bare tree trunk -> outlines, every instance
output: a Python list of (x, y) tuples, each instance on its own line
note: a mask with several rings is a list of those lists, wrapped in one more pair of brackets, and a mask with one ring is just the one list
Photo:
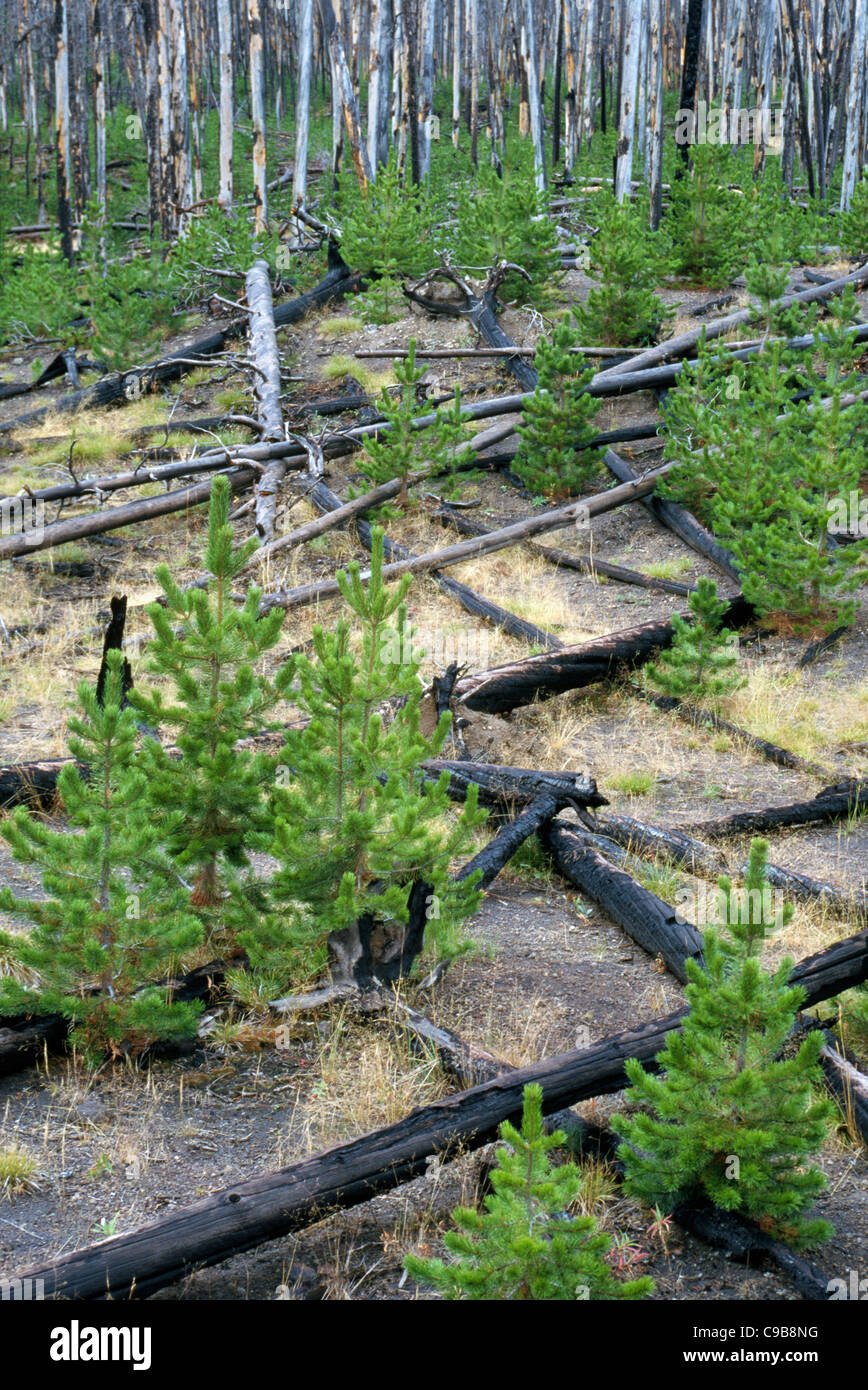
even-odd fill
[(263, 56), (263, 34), (259, 0), (247, 0), (247, 12), (249, 28), (249, 46), (251, 113), (254, 137), (253, 148), (253, 167), (255, 210), (255, 228), (257, 235), (264, 230), (268, 221), (268, 202), (266, 160), (266, 137)]
[(662, 209), (663, 92), (663, 64), (664, 56), (662, 40), (663, 10), (662, 0), (649, 0), (649, 13), (650, 95), (648, 139), (649, 151), (650, 223), (652, 231), (659, 227)]
[(54, 13), (55, 43), (55, 118), (58, 218), (63, 253), (71, 266), (73, 260), (71, 189), (68, 28), (67, 0), (55, 0)]
[(452, 140), (453, 146), (457, 147), (459, 142), (460, 128), (461, 98), (461, 56), (463, 29), (462, 22), (461, 0), (453, 0), (452, 38), (453, 42), (452, 63)]
[(431, 126), (433, 91), (434, 40), (436, 9), (436, 0), (422, 0), (421, 29), (421, 64), (419, 102), (417, 118), (419, 145), (419, 176), (421, 180), (427, 180), (430, 170), (431, 142)]
[(391, 44), (391, 0), (373, 0), (371, 19), (371, 41), (369, 57), (367, 132), (368, 158), (373, 173), (387, 161), (388, 153), (386, 64)]
[(93, 58), (94, 90), (95, 162), (95, 186), (96, 196), (104, 220), (106, 209), (106, 94), (105, 83), (107, 67), (106, 56), (106, 38), (104, 29), (102, 0), (92, 0), (94, 53)]
[(546, 190), (547, 182), (545, 151), (543, 137), (543, 115), (538, 74), (537, 53), (534, 23), (533, 0), (523, 0), (522, 17), (522, 55), (528, 90), (530, 130), (534, 153), (535, 179), (537, 189), (541, 194)]
[(358, 106), (339, 28), (336, 18), (332, 0), (319, 0), (320, 13), (329, 48), (333, 84), (339, 95), (354, 165), (360, 186), (364, 189), (373, 177), (371, 167), (362, 137)]
[(849, 80), (847, 99), (847, 120), (840, 206), (841, 211), (846, 211), (849, 207), (853, 191), (858, 180), (861, 157), (864, 152), (864, 143), (860, 144), (860, 129), (868, 117), (868, 98), (866, 94), (866, 43), (868, 39), (868, 0), (854, 0), (854, 8)]
[(232, 26), (231, 21), (230, 0), (216, 0), (218, 28), (219, 76), (219, 183), (218, 204), (228, 211), (233, 206), (233, 128), (234, 123)]
[[(298, 58), (298, 70), (295, 113), (296, 129), (292, 198), (294, 207), (303, 209), (307, 194), (307, 174), (314, 24), (313, 0), (301, 0), (299, 15)], [(302, 222), (296, 218), (291, 242), (295, 248), (304, 244), (304, 231)]]
[(619, 123), (619, 136), (615, 169), (614, 192), (617, 202), (623, 202), (625, 197), (629, 198), (631, 188), (636, 119), (636, 96), (639, 76), (640, 34), (642, 19), (642, 0), (625, 0)]

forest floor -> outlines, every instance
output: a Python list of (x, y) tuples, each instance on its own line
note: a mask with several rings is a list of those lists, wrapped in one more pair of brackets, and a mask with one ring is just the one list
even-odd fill
[[(252, 1023), (246, 1040), (215, 1030), (213, 1043), (190, 1058), (156, 1064), (146, 1077), (122, 1071), (92, 1077), (62, 1059), (0, 1082), (0, 1145), (20, 1144), (38, 1159), (34, 1188), (0, 1203), (0, 1267), (5, 1273), (136, 1226), (213, 1191), (398, 1119), (450, 1087), (438, 1068), (413, 1056), (387, 1026), (333, 1014), (297, 1024), (286, 1047), (273, 1046), (274, 1026)], [(469, 928), (478, 951), (458, 961), (420, 1008), (513, 1063), (530, 1063), (677, 1008), (682, 987), (601, 913), (526, 852), (495, 881)], [(613, 682), (500, 716), (471, 716), (465, 734), (471, 755), (483, 760), (592, 774), (614, 809), (665, 827), (810, 797), (823, 782), (772, 766), (727, 738), (697, 731), (648, 706), (624, 684)], [(0, 764), (63, 754), (66, 715), (78, 681), (96, 673), (110, 595), (129, 596), (128, 637), (148, 631), (145, 605), (157, 596), (153, 566), (165, 559), (180, 583), (197, 575), (206, 518), (202, 508), (17, 561), (3, 570), (0, 615), (13, 640), (36, 644), (0, 667)], [(371, 1202), (207, 1270), (155, 1296), (162, 1299), (310, 1297), (377, 1299), (426, 1297), (400, 1273), (407, 1249), (432, 1250), (454, 1204), (472, 1197), (479, 1156), (468, 1155)], [(734, 722), (828, 767), (837, 778), (868, 773), (868, 590), (863, 585), (856, 621), (841, 643), (804, 670), (797, 665), (806, 641), (770, 632), (741, 643), (748, 682), (724, 710)], [(558, 568), (523, 547), (454, 567), (451, 575), (569, 644), (684, 610), (684, 599)], [(245, 377), (215, 364), (155, 397), (100, 417), (58, 420), (0, 444), (0, 490), (59, 481), (72, 436), (88, 441), (87, 472), (112, 473), (122, 446), (119, 429), (251, 408)], [(779, 1275), (737, 1266), (674, 1227), (663, 1242), (648, 1232), (649, 1217), (591, 1164), (583, 1199), (608, 1228), (628, 1234), (621, 1256), (633, 1271), (652, 1274), (658, 1299), (789, 1299), (797, 1296)], [(425, 347), (473, 345), (468, 325), (411, 314), (385, 328), (362, 328), (348, 301), (278, 334), (294, 378), (283, 405), (289, 429), (314, 429), (299, 407), (358, 388), (326, 364), (364, 347), (402, 349), (413, 336)], [(818, 1208), (837, 1233), (812, 1259), (832, 1279), (868, 1268), (868, 1160), (840, 1125), (819, 1158), (830, 1184)], [(523, 655), (527, 648), (457, 609), (429, 577), (419, 577), (409, 595), (410, 615), (432, 656), (422, 667), (427, 679), (456, 658), (475, 671)], [(687, 583), (716, 572), (635, 503), (594, 520), (592, 555)], [(866, 886), (868, 820), (774, 835), (773, 862), (853, 889)], [(262, 567), (264, 589), (327, 577), (360, 552), (349, 536), (335, 531)], [(812, 953), (855, 930), (856, 924), (813, 905), (801, 905), (769, 949), (769, 960)], [(490, 361), (431, 362), (425, 384), (433, 397), (460, 383), (464, 401), (516, 389), (503, 369)], [(493, 473), (464, 486), (463, 497), (480, 499), (471, 515), (493, 527), (526, 516), (539, 504)], [(422, 508), (387, 522), (387, 533), (418, 553), (455, 539)], [(601, 430), (657, 419), (653, 396), (639, 395), (604, 403), (596, 419)], [(274, 660), (310, 636), (313, 622), (331, 622), (335, 607), (290, 611)], [(521, 345), (532, 345), (542, 327), (538, 315), (511, 307), (500, 325)], [(669, 901), (693, 879), (646, 864), (642, 881)], [(0, 881), (35, 894), (37, 881), (0, 845)], [(710, 293), (667, 290), (663, 296), (679, 309), (676, 331), (699, 322), (690, 314)], [(29, 380), (33, 350), (0, 355), (3, 380)], [(388, 360), (360, 363), (353, 376), (370, 391), (391, 378)], [(314, 514), (289, 490), (277, 534)], [(2, 404), (0, 421), (56, 398), (42, 391)], [(654, 463), (658, 442), (618, 448), (641, 469)], [(551, 544), (587, 555), (586, 532), (555, 531)], [(571, 271), (564, 282), (564, 299), (581, 299), (591, 282)], [(609, 1096), (578, 1109), (602, 1120), (623, 1101)], [(326, 470), (330, 488), (343, 493), (353, 462)], [(357, 414), (317, 421), (329, 430), (357, 422)], [(732, 863), (744, 861), (747, 842), (724, 846)], [(136, 680), (146, 679), (146, 650), (132, 657)], [(184, 346), (203, 328), (197, 324), (163, 347)]]

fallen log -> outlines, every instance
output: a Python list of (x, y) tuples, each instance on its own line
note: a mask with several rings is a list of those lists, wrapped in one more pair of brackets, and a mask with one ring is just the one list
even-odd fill
[[(7, 433), (39, 423), (50, 415), (89, 409), (100, 409), (134, 400), (168, 382), (176, 380), (205, 364), (231, 342), (245, 335), (248, 321), (246, 316), (232, 321), (221, 330), (196, 340), (185, 348), (149, 364), (118, 373), (39, 409), (0, 423), (0, 433)], [(328, 274), (312, 290), (278, 307), (274, 315), (275, 326), (279, 327), (300, 321), (314, 307), (340, 298), (358, 288), (359, 277), (352, 274), (334, 250), (330, 248)]]
[(8, 810), (17, 805), (26, 805), (34, 809), (48, 810), (52, 808), (56, 795), (57, 780), (60, 770), (71, 761), (67, 758), (32, 761), (0, 768), (0, 811)]
[[(658, 620), (597, 638), (550, 655), (546, 653), (460, 678), (455, 687), (455, 697), (471, 709), (498, 713), (602, 681), (625, 669), (634, 669), (655, 656), (671, 644), (675, 633), (669, 620)], [(755, 611), (740, 594), (733, 599), (722, 618), (723, 625), (735, 629), (742, 628), (754, 620)]]
[[(15, 1074), (38, 1062), (47, 1053), (57, 1053), (64, 1048), (70, 1029), (69, 1021), (59, 1014), (0, 1020), (0, 1076)], [(225, 976), (226, 964), (219, 959), (196, 968), (175, 980), (161, 982), (170, 990), (172, 999), (177, 1002), (210, 1001), (220, 994)], [(154, 1044), (139, 1060), (142, 1065), (149, 1056), (170, 1055), (170, 1044)]]
[[(647, 576), (639, 572), (595, 558), (571, 555), (567, 552), (533, 541), (528, 543), (528, 548), (560, 567), (570, 568), (591, 576), (600, 575), (618, 582), (687, 597), (694, 591), (692, 587), (672, 581)], [(490, 535), (491, 529), (461, 514), (447, 503), (443, 503), (430, 515), (443, 524), (453, 525), (462, 535)]]
[[(653, 490), (656, 483), (669, 469), (665, 467), (635, 483), (630, 483), (516, 523), (478, 538), (471, 538), (440, 550), (385, 565), (383, 569), (383, 579), (388, 580), (402, 573), (428, 571), (463, 562), (478, 555), (506, 547), (541, 532), (561, 528), (603, 513), (640, 497)], [(264, 614), (274, 607), (291, 609), (338, 595), (340, 591), (336, 580), (327, 580), (288, 591), (282, 590), (263, 596), (259, 611)], [(370, 575), (364, 571), (360, 577), (364, 582)]]
[(638, 883), (623, 869), (608, 862), (596, 848), (583, 842), (582, 836), (564, 822), (552, 819), (542, 832), (541, 839), (551, 852), (553, 863), (562, 876), (588, 896), (639, 945), (654, 959), (659, 957), (682, 983), (686, 982), (685, 960), (690, 959), (702, 965), (702, 934), (659, 897)]
[(827, 1085), (838, 1103), (846, 1123), (854, 1138), (858, 1135), (863, 1145), (868, 1149), (868, 1077), (859, 1067), (855, 1059), (831, 1030), (825, 1029), (824, 1033), (825, 1043), (820, 1055), (820, 1059)]
[(868, 783), (853, 782), (846, 790), (828, 789), (809, 801), (790, 803), (757, 811), (738, 812), (719, 820), (696, 822), (685, 828), (706, 838), (716, 839), (746, 835), (761, 835), (770, 830), (816, 823), (833, 822), (868, 808)]
[[(600, 375), (604, 377), (612, 377), (622, 373), (646, 370), (673, 357), (683, 357), (697, 345), (701, 336), (710, 341), (751, 320), (755, 310), (748, 307), (667, 340), (638, 354), (627, 361), (608, 368)], [(868, 262), (849, 274), (809, 290), (784, 296), (771, 307), (782, 310), (795, 304), (821, 302), (837, 294), (849, 285), (858, 286), (868, 283)]]
[[(520, 640), (549, 649), (556, 649), (562, 646), (560, 639), (477, 594), (467, 586), (439, 572), (439, 567), (424, 564), (426, 557), (417, 557), (405, 548), (384, 537), (384, 555), (388, 562), (383, 568), (384, 578), (403, 569), (425, 568), (443, 591), (458, 601), (465, 610)], [(329, 514), (341, 508), (340, 499), (320, 481), (309, 492), (311, 501)], [(367, 521), (360, 517), (356, 521), (357, 534), (365, 549), (370, 552), (372, 544), (372, 529)], [(267, 597), (262, 599), (259, 612), (268, 611), (269, 601)], [(339, 592), (337, 581), (324, 581), (332, 594), (331, 584)], [(321, 585), (305, 586), (305, 592), (324, 587)]]
[[(211, 479), (172, 492), (123, 504), (119, 506), (52, 523), (44, 527), (40, 537), (34, 541), (34, 533), (20, 532), (0, 538), (0, 562), (22, 555), (173, 513), (206, 503), (210, 500)], [(227, 471), (231, 492), (236, 493), (248, 486), (257, 471), (250, 467), (238, 466)]]
[(563, 803), (561, 798), (549, 792), (543, 792), (533, 800), (525, 811), (502, 827), (487, 845), (474, 856), (455, 876), (460, 882), (477, 871), (483, 873), (478, 885), (483, 890), (491, 884), (508, 861), (521, 845), (555, 816)]
[[(665, 527), (675, 534), (692, 549), (711, 561), (722, 572), (739, 585), (740, 578), (731, 556), (717, 541), (713, 535), (686, 509), (673, 501), (655, 496), (643, 498), (643, 506)], [(622, 483), (635, 479), (639, 476), (629, 464), (609, 448), (604, 455), (604, 463)]]
[[(257, 371), (254, 393), (257, 404), (257, 418), (262, 429), (263, 442), (277, 442), (286, 438), (280, 400), (281, 391), (280, 364), (268, 263), (263, 259), (257, 259), (245, 276), (245, 288), (250, 320), (250, 356)], [(273, 536), (277, 499), (286, 468), (285, 459), (272, 459), (255, 486), (255, 526), (261, 541), (269, 541)]]
[(464, 801), (470, 785), (477, 786), (479, 804), (509, 810), (520, 804), (530, 803), (545, 795), (553, 796), (563, 806), (599, 807), (609, 803), (599, 792), (594, 779), (578, 773), (564, 772), (555, 773), (509, 766), (437, 758), (427, 760), (420, 764), (422, 771), (433, 778), (439, 778), (444, 770), (450, 772), (449, 795), (455, 800)]
[(728, 871), (727, 861), (721, 851), (705, 844), (683, 831), (653, 827), (629, 817), (609, 813), (593, 822), (604, 835), (629, 852), (654, 859), (662, 857), (697, 874), (713, 878)]
[(736, 1214), (708, 1204), (686, 1203), (676, 1207), (672, 1214), (674, 1220), (685, 1230), (712, 1247), (725, 1251), (730, 1258), (739, 1263), (747, 1263), (752, 1255), (767, 1256), (792, 1282), (803, 1298), (815, 1301), (826, 1301), (829, 1297), (828, 1281), (820, 1271), (802, 1256), (781, 1242), (775, 1240), (752, 1222), (744, 1220)]
[[(529, 279), (527, 272), (502, 260), (489, 274), (481, 294), (476, 293), (470, 285), (450, 267), (444, 266), (434, 271), (412, 288), (404, 287), (404, 295), (433, 315), (463, 318), (470, 322), (489, 348), (508, 350), (502, 363), (526, 390), (532, 391), (537, 384), (538, 374), (531, 364), (526, 362), (514, 343), (498, 324), (496, 314), (497, 290), (508, 272), (516, 272)], [(435, 280), (447, 280), (457, 286), (461, 299), (432, 298), (419, 293), (419, 286), (432, 284)]]
[[(615, 1093), (628, 1084), (623, 1062), (631, 1056), (652, 1067), (670, 1032), (680, 1027), (686, 1009), (677, 1012), (605, 1038), (588, 1048), (541, 1061), (421, 1108), (395, 1124), (271, 1173), (249, 1179), (166, 1215), (133, 1232), (117, 1236), (23, 1271), (13, 1271), (17, 1278), (43, 1278), (45, 1298), (91, 1299), (144, 1297), (183, 1277), (194, 1268), (211, 1265), (321, 1219), (332, 1210), (354, 1206), (425, 1173), (431, 1157), (447, 1158), (494, 1140), (504, 1119), (520, 1125), (524, 1086), (537, 1081), (543, 1090), (543, 1110), (546, 1115), (597, 1095)], [(868, 978), (868, 930), (799, 963), (790, 978), (806, 990), (806, 1005), (813, 1005)]]

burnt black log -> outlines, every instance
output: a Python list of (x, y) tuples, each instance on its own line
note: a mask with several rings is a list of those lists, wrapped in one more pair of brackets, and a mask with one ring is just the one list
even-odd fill
[(826, 1083), (838, 1103), (849, 1130), (859, 1137), (863, 1145), (868, 1149), (868, 1079), (853, 1056), (830, 1030), (824, 1030), (825, 1043), (820, 1058)]
[(839, 789), (828, 788), (809, 801), (791, 803), (758, 811), (738, 812), (719, 820), (692, 823), (689, 827), (682, 827), (689, 833), (695, 832), (700, 836), (713, 839), (744, 835), (761, 835), (771, 830), (817, 823), (827, 823), (845, 818), (860, 810), (868, 809), (868, 783), (855, 781)]
[(455, 876), (461, 882), (479, 870), (483, 873), (478, 886), (482, 889), (487, 888), (522, 844), (555, 816), (562, 803), (561, 799), (550, 793), (544, 792), (532, 801), (527, 810), (501, 828), (490, 842), (469, 861)]
[(449, 794), (453, 799), (463, 801), (471, 784), (477, 786), (479, 804), (510, 810), (515, 804), (529, 803), (546, 794), (558, 798), (560, 806), (600, 807), (609, 803), (598, 791), (594, 779), (578, 773), (563, 772), (557, 773), (492, 764), (436, 759), (429, 759), (421, 764), (422, 771), (436, 778), (446, 769), (450, 774)]
[[(589, 1048), (539, 1062), (414, 1111), (398, 1123), (269, 1174), (260, 1175), (169, 1213), (140, 1229), (13, 1274), (17, 1277), (42, 1278), (45, 1298), (95, 1299), (144, 1297), (181, 1278), (195, 1268), (215, 1264), (267, 1241), (311, 1224), (333, 1210), (351, 1207), (425, 1173), (430, 1157), (447, 1158), (494, 1140), (504, 1119), (520, 1125), (524, 1086), (537, 1081), (543, 1089), (543, 1113), (550, 1114), (591, 1097), (619, 1091), (628, 1083), (623, 1063), (631, 1056), (651, 1066), (670, 1032), (680, 1027), (686, 1009), (607, 1038)], [(868, 979), (868, 932), (862, 932), (797, 965), (791, 979), (805, 988), (809, 1006)]]
[(541, 838), (551, 852), (554, 865), (565, 878), (589, 897), (639, 945), (653, 958), (660, 957), (672, 973), (682, 982), (686, 982), (685, 959), (691, 959), (702, 965), (702, 934), (655, 894), (638, 883), (623, 869), (608, 862), (596, 848), (583, 842), (580, 834), (563, 822), (554, 820), (543, 830)]
[[(675, 534), (692, 549), (711, 561), (719, 570), (739, 585), (740, 577), (729, 552), (724, 549), (710, 532), (686, 509), (673, 501), (652, 495), (642, 499), (642, 505), (664, 526)], [(635, 469), (609, 448), (604, 455), (604, 461), (614, 476), (622, 482), (632, 481), (640, 476)]]
[[(567, 552), (531, 540), (528, 547), (559, 567), (572, 569), (594, 576), (598, 574), (613, 580), (649, 589), (671, 593), (687, 598), (693, 591), (693, 587), (673, 581), (651, 577), (631, 569), (596, 558), (572, 555)], [(446, 503), (442, 503), (438, 509), (431, 514), (434, 519), (444, 524), (453, 526), (463, 535), (487, 535), (491, 529), (462, 514)]]
[[(97, 702), (102, 708), (108, 669), (107, 664), (107, 653), (113, 650), (122, 651), (127, 608), (127, 596), (113, 596), (110, 601), (111, 617), (105, 633), (102, 657), (97, 680), (96, 693)], [(133, 678), (129, 661), (124, 657), (122, 672), (121, 699), (121, 707), (126, 707), (128, 694), (133, 685)]]
[[(659, 620), (606, 635), (552, 654), (546, 653), (461, 678), (456, 684), (454, 696), (471, 709), (498, 713), (600, 682), (626, 670), (637, 668), (671, 645), (675, 632), (669, 620)], [(740, 595), (733, 599), (722, 617), (722, 624), (733, 629), (743, 628), (755, 619), (755, 609)]]
[[(560, 639), (486, 599), (465, 585), (435, 569), (427, 571), (442, 590), (457, 600), (465, 610), (507, 633), (533, 645), (540, 645), (547, 649), (558, 649), (563, 646)], [(323, 513), (335, 510), (343, 505), (340, 500), (321, 480), (308, 493), (309, 498)], [(412, 558), (411, 552), (399, 544), (384, 537), (384, 555), (387, 562), (406, 560)], [(372, 543), (372, 527), (364, 518), (357, 517), (354, 524), (363, 547), (370, 552)]]
[[(0, 1076), (10, 1075), (24, 1070), (41, 1059), (47, 1051), (52, 1054), (63, 1052), (70, 1029), (69, 1021), (59, 1014), (0, 1019)], [(193, 970), (175, 980), (162, 982), (172, 1000), (178, 1002), (204, 1001), (211, 1002), (220, 997), (228, 963), (217, 959)], [(153, 1055), (175, 1055), (170, 1051), (173, 1045), (159, 1044), (147, 1049), (138, 1059), (141, 1065)], [(243, 961), (240, 957), (231, 963), (236, 966)]]
[(828, 1282), (824, 1275), (802, 1256), (765, 1233), (753, 1223), (731, 1212), (727, 1212), (710, 1204), (685, 1203), (674, 1208), (673, 1219), (684, 1229), (713, 1248), (723, 1250), (736, 1262), (749, 1263), (765, 1257), (771, 1260), (792, 1282), (803, 1298), (815, 1301), (826, 1301), (829, 1297)]
[[(424, 284), (430, 284), (438, 279), (450, 281), (458, 289), (458, 296), (447, 298), (426, 296), (417, 289), (405, 287), (404, 292), (407, 297), (433, 315), (466, 318), (489, 347), (500, 348), (518, 347), (497, 323), (497, 291), (505, 275), (510, 272), (525, 274), (520, 268), (503, 262), (490, 273), (481, 294), (474, 291), (470, 284), (449, 268), (441, 268), (425, 278)], [(518, 351), (515, 356), (504, 356), (502, 363), (526, 391), (533, 391), (538, 381), (538, 375), (534, 367)]]
[(740, 742), (775, 765), (802, 772), (810, 776), (824, 778), (833, 775), (830, 769), (809, 761), (742, 728), (722, 718), (710, 710), (704, 710), (673, 697), (645, 693), (645, 698), (656, 707), (664, 711), (676, 713), (695, 727), (707, 727), (726, 734)]

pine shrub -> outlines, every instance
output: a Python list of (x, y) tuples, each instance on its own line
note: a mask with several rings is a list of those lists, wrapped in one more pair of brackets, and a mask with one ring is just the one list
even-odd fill
[[(17, 860), (40, 867), (47, 900), (15, 898), (8, 888), (0, 889), (0, 906), (32, 922), (29, 935), (4, 935), (3, 946), (14, 971), (0, 980), (0, 1014), (60, 1013), (73, 1024), (71, 1040), (89, 1060), (138, 1053), (154, 1041), (195, 1035), (199, 1005), (173, 1001), (168, 990), (152, 983), (174, 972), (180, 956), (200, 945), (201, 925), (189, 907), (189, 897), (161, 843), (171, 823), (153, 824), (147, 774), (135, 756), (136, 725), (132, 709), (122, 707), (122, 656), (110, 651), (103, 707), (91, 686), (82, 682), (77, 693), (83, 714), (70, 720), (69, 751), (80, 765), (68, 764), (61, 771), (57, 787), (73, 832), (56, 830), (20, 807), (4, 823), (3, 834)], [(13, 972), (21, 967), (32, 984), (22, 984)]]
[(654, 290), (666, 270), (665, 241), (663, 234), (649, 231), (645, 209), (628, 201), (619, 204), (609, 190), (601, 189), (588, 214), (597, 227), (590, 246), (591, 271), (601, 283), (589, 292), (587, 300), (575, 309), (575, 323), (585, 343), (630, 346), (652, 343), (669, 313)]
[[(704, 932), (704, 969), (689, 959), (686, 994), (689, 1010), (680, 1032), (673, 1032), (657, 1060), (663, 1076), (650, 1075), (634, 1058), (625, 1063), (630, 1083), (627, 1100), (643, 1108), (633, 1115), (614, 1117), (613, 1126), (625, 1141), (618, 1151), (626, 1166), (626, 1190), (644, 1202), (671, 1211), (681, 1202), (704, 1200), (754, 1220), (776, 1237), (798, 1246), (821, 1242), (832, 1233), (827, 1222), (804, 1215), (825, 1187), (824, 1175), (807, 1160), (824, 1141), (833, 1106), (813, 1090), (822, 1083), (818, 1060), (823, 1041), (821, 1032), (810, 1032), (797, 1047), (788, 1042), (805, 990), (788, 984), (794, 962), (787, 956), (772, 974), (760, 965), (760, 952), (773, 927), (788, 922), (793, 910), (788, 906), (777, 913), (766, 875), (767, 842), (753, 840), (743, 894), (735, 893), (728, 877), (719, 879), (723, 924)], [(788, 1045), (792, 1055), (780, 1056)]]
[[(449, 862), (470, 849), (472, 832), (485, 818), (471, 795), (457, 817), (452, 814), (447, 793), (448, 773), (435, 782), (425, 779), (419, 764), (440, 752), (451, 722), (445, 714), (430, 739), (421, 733), (419, 663), (404, 602), (411, 576), (404, 576), (391, 593), (382, 579), (383, 532), (374, 527), (369, 581), (363, 585), (357, 563), (337, 576), (345, 603), (356, 619), (357, 634), (345, 615), (330, 632), (315, 626), (312, 656), (297, 654), (290, 661), (299, 688), (294, 700), (308, 724), (288, 731), (277, 769), (276, 826), (271, 852), (280, 866), (270, 885), (271, 897), (283, 907), (243, 940), (256, 967), (297, 980), (323, 968), (328, 933), (347, 929), (368, 913), (382, 931), (409, 920), (409, 896), (417, 882), (428, 886), (428, 933), (437, 952), (449, 955), (465, 948), (459, 924), (479, 903), (475, 876), (457, 884), (449, 875)], [(384, 721), (382, 709), (397, 698), (390, 721)]]
[(503, 1146), (497, 1150), (497, 1163), (491, 1174), (493, 1192), (485, 1198), (485, 1212), (459, 1206), (451, 1213), (458, 1230), (446, 1233), (443, 1240), (452, 1257), (449, 1261), (407, 1255), (404, 1266), (415, 1279), (430, 1284), (450, 1300), (637, 1300), (654, 1290), (648, 1277), (619, 1282), (605, 1258), (613, 1239), (597, 1229), (593, 1218), (572, 1216), (569, 1209), (578, 1196), (582, 1180), (581, 1170), (571, 1162), (553, 1167), (548, 1154), (567, 1142), (561, 1131), (547, 1135), (543, 1127), (541, 1086), (532, 1084), (525, 1087), (521, 1133), (507, 1121), (499, 1127)]
[(643, 669), (643, 682), (648, 688), (666, 696), (714, 708), (744, 681), (737, 671), (738, 659), (734, 646), (735, 633), (720, 626), (721, 618), (727, 607), (726, 602), (718, 598), (716, 582), (701, 576), (688, 604), (693, 620), (687, 621), (677, 613), (671, 618), (675, 636), (670, 647), (662, 653), (657, 662), (647, 664)]
[(535, 351), (534, 363), (539, 379), (533, 393), (524, 404), (521, 424), (517, 431), (522, 443), (514, 465), (515, 471), (530, 490), (555, 497), (568, 496), (579, 492), (597, 468), (599, 452), (582, 447), (593, 437), (594, 431), (590, 424), (600, 405), (585, 388), (594, 376), (593, 368), (584, 369), (583, 358), (572, 351), (578, 340), (577, 332), (566, 320), (556, 324), (550, 336), (541, 338)]

